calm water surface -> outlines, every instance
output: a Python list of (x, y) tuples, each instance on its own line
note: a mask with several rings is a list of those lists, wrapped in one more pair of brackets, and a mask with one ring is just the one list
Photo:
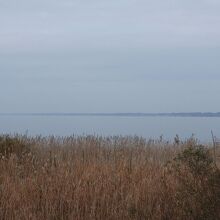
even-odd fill
[(24, 134), (28, 131), (28, 135), (41, 135), (45, 136), (50, 135), (58, 135), (63, 136), (75, 134), (76, 135), (84, 135), (91, 134), (108, 136), (109, 135), (135, 135), (142, 136), (146, 138), (158, 138), (161, 134), (167, 140), (172, 140), (177, 133), (182, 139), (188, 138), (195, 133), (195, 137), (204, 142), (211, 142), (211, 135), (210, 131), (213, 130), (216, 136), (220, 136), (220, 118), (199, 118), (185, 117), (187, 118), (179, 117), (119, 117), (113, 116), (109, 117), (93, 116), (0, 116), (0, 133), (8, 133), (13, 134), (15, 133)]

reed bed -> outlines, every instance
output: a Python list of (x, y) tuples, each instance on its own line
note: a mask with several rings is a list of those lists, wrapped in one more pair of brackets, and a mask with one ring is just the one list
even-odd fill
[(148, 140), (138, 137), (101, 137), (95, 136), (45, 137), (9, 136), (0, 136), (0, 219), (4, 220), (11, 219), (19, 220), (32, 219), (58, 220), (97, 219), (168, 219), (172, 220), (185, 219), (220, 219), (220, 173), (218, 168), (214, 166), (211, 154), (211, 148), (199, 145), (193, 138), (185, 141), (175, 139), (172, 143), (162, 140)]

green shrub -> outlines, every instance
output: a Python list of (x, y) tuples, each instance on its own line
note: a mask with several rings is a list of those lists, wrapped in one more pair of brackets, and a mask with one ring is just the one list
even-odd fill
[(179, 216), (184, 216), (184, 219), (195, 219), (208, 220), (206, 219), (214, 220), (220, 219), (220, 171), (215, 167), (211, 156), (208, 149), (201, 145), (197, 145), (193, 146), (190, 146), (177, 156), (171, 163), (170, 170), (169, 174), (174, 176), (177, 182), (176, 194), (175, 197), (177, 206), (177, 210), (180, 210)]
[(175, 158), (176, 164), (182, 165), (190, 171), (193, 175), (198, 176), (207, 175), (210, 173), (209, 172), (213, 171), (213, 164), (214, 166), (213, 160), (209, 153), (209, 150), (203, 146), (201, 145), (193, 145), (195, 146), (190, 146), (187, 148)]
[(16, 155), (19, 159), (23, 157), (25, 155), (30, 152), (30, 149), (27, 143), (25, 143), (24, 139), (17, 137), (18, 136), (12, 137), (8, 135), (2, 135), (4, 136), (0, 136), (0, 157), (3, 158), (9, 158), (12, 154)]

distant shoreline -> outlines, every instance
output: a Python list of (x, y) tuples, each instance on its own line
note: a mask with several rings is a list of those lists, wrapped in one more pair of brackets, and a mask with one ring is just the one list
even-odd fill
[(188, 112), (184, 113), (0, 113), (0, 116), (70, 116), (74, 117), (79, 116), (86, 116), (105, 117), (220, 117), (220, 112), (215, 113), (211, 112)]

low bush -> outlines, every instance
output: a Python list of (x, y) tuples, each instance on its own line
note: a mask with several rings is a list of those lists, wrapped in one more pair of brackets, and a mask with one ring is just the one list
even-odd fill
[(180, 219), (188, 219), (215, 220), (220, 219), (220, 173), (219, 169), (215, 166), (212, 158), (209, 152), (209, 149), (201, 145), (194, 145), (187, 148), (180, 153), (178, 155), (169, 165), (169, 174), (175, 178), (176, 182), (175, 197), (176, 205), (177, 215), (183, 217)]
[(11, 155), (16, 155), (19, 159), (23, 157), (28, 153), (30, 152), (30, 148), (28, 144), (26, 143), (24, 138), (17, 136), (2, 135), (1, 137), (0, 135), (0, 157), (3, 158), (10, 158)]

